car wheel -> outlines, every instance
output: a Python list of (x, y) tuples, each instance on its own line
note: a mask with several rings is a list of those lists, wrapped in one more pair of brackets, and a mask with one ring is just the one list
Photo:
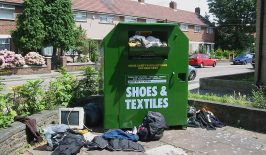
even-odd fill
[(248, 63), (245, 61), (244, 60), (243, 65), (246, 65)]
[(216, 66), (216, 62), (214, 62), (212, 66), (215, 67)]
[(203, 62), (198, 66), (201, 68), (205, 67), (204, 66), (204, 63)]
[(189, 78), (188, 79), (189, 81), (194, 80), (196, 76), (196, 72), (195, 71), (191, 71), (190, 75), (189, 73)]

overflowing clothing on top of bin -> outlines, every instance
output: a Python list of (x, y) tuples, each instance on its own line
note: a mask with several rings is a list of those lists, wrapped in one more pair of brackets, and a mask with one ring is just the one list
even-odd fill
[(157, 38), (153, 36), (149, 36), (147, 37), (140, 35), (135, 35), (129, 38), (129, 42), (128, 43), (130, 47), (143, 47), (147, 48), (152, 47), (166, 47), (167, 45), (167, 43), (165, 42), (161, 42), (160, 39)]
[(84, 133), (84, 130), (73, 130), (68, 127), (68, 125), (63, 124), (51, 126), (44, 129), (44, 134), (47, 141), (47, 150), (53, 151), (52, 155), (59, 155), (63, 154), (68, 155), (73, 155), (79, 153), (81, 148), (84, 147), (88, 148), (88, 150), (94, 150), (96, 149), (101, 150), (106, 149), (112, 151), (128, 151), (143, 152), (145, 151), (143, 146), (137, 142), (138, 140), (143, 141), (159, 140), (163, 135), (164, 129), (168, 128), (167, 127), (164, 116), (158, 112), (148, 112), (148, 114), (144, 117), (143, 122), (138, 129), (135, 126), (132, 131), (124, 131), (120, 129), (116, 129), (110, 130), (102, 134), (97, 136), (93, 134), (88, 131)]
[(205, 108), (203, 108), (197, 111), (195, 107), (190, 106), (188, 109), (188, 125), (189, 127), (202, 128), (206, 128), (208, 130), (215, 130), (217, 128), (221, 128), (225, 126), (225, 124), (220, 121), (213, 113)]

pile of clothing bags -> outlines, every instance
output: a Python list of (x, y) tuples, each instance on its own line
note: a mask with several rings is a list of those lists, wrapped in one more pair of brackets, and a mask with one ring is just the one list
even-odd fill
[(129, 42), (128, 43), (130, 47), (143, 47), (147, 48), (152, 47), (166, 47), (167, 45), (167, 43), (165, 42), (161, 42), (161, 40), (160, 39), (153, 36), (147, 36), (147, 37), (140, 35), (135, 35), (129, 38)]
[(225, 126), (213, 113), (205, 108), (203, 108), (197, 111), (195, 107), (191, 106), (188, 109), (188, 122), (187, 122), (189, 127), (202, 128), (206, 128), (208, 130), (215, 130), (217, 128), (221, 128)]
[(63, 124), (50, 126), (44, 129), (44, 134), (47, 141), (47, 150), (53, 151), (52, 155), (62, 155), (60, 154), (69, 155), (74, 155), (80, 152), (80, 150), (83, 146), (89, 150), (101, 150), (105, 149), (111, 151), (126, 151), (145, 152), (144, 147), (137, 141), (146, 141), (159, 140), (163, 135), (164, 130), (168, 127), (164, 117), (161, 113), (157, 112), (151, 112), (150, 110), (144, 118), (142, 124), (138, 128), (134, 127), (132, 131), (124, 131), (120, 129), (115, 129), (109, 130), (101, 135), (94, 135), (89, 132), (81, 132), (82, 130), (74, 130), (70, 129), (67, 125)]

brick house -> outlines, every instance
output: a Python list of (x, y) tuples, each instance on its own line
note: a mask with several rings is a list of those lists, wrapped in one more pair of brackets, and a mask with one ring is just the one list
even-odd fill
[(16, 29), (16, 15), (22, 11), (22, 4), (21, 6), (22, 0), (0, 0), (0, 50), (4, 49), (13, 50), (14, 48), (12, 44), (11, 43), (11, 38), (10, 31)]
[[(195, 8), (195, 12), (191, 12), (177, 9), (175, 2), (170, 2), (168, 7), (159, 6), (145, 3), (144, 0), (133, 1), (131, 0), (72, 0), (73, 4), (73, 12), (77, 27), (78, 26), (82, 26), (82, 28), (86, 30), (87, 37), (91, 39), (96, 40), (99, 44), (106, 34), (119, 22), (144, 22), (148, 23), (159, 22), (169, 22), (178, 23), (182, 31), (186, 34), (190, 41), (189, 46), (190, 53), (198, 51), (200, 47), (204, 47), (208, 53), (214, 49), (214, 27), (200, 16), (200, 8)], [(0, 0), (0, 49), (6, 48), (12, 50), (13, 48), (10, 42), (11, 38), (10, 33), (15, 27), (16, 14), (21, 11), (23, 0)]]

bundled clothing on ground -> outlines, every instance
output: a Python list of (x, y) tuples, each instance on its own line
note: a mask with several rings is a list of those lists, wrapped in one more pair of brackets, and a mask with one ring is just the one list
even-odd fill
[(53, 150), (58, 146), (60, 141), (62, 141), (62, 140), (64, 137), (66, 133), (69, 128), (70, 127), (64, 124), (58, 124), (60, 125), (56, 125), (50, 126), (44, 129), (44, 134), (45, 138), (47, 141), (47, 147), (46, 149), (51, 151), (52, 150)]
[(99, 150), (106, 149), (112, 151), (131, 151), (140, 152), (144, 152), (144, 149), (142, 145), (138, 143), (125, 138), (118, 138), (106, 139), (102, 137), (104, 136), (97, 136), (92, 140), (93, 141), (86, 146), (90, 149), (88, 150)]
[(213, 113), (209, 111), (204, 108), (198, 111), (196, 111), (194, 107), (189, 107), (188, 112), (188, 125), (189, 127), (202, 128), (206, 128), (208, 130), (215, 130), (216, 128), (220, 128), (226, 126), (216, 117), (215, 117)]
[(112, 151), (127, 151), (144, 152), (144, 149), (142, 145), (136, 142), (139, 140), (138, 135), (130, 133), (127, 133), (122, 130), (118, 129), (113, 129), (115, 130), (110, 130), (106, 132), (101, 136), (96, 136), (87, 146), (89, 149), (90, 150), (100, 149), (98, 150), (106, 149)]
[(82, 134), (77, 133), (72, 131), (73, 130), (68, 130), (66, 134), (62, 140), (59, 143), (58, 147), (56, 147), (56, 148), (52, 154), (53, 155), (75, 155), (80, 152), (80, 149), (87, 143), (85, 139)]
[(104, 133), (100, 136), (95, 136), (88, 133), (75, 132), (75, 130), (69, 129), (69, 127), (63, 124), (51, 126), (44, 129), (44, 134), (48, 144), (48, 150), (54, 150), (53, 155), (74, 155), (80, 152), (80, 150), (83, 146), (88, 148), (90, 150), (99, 150), (106, 149), (112, 151), (126, 151), (143, 152), (145, 151), (143, 146), (137, 142), (139, 139), (143, 141), (159, 140), (163, 135), (164, 129), (168, 128), (164, 117), (161, 113), (157, 112), (151, 112), (150, 110), (144, 118), (142, 123), (138, 129), (135, 126), (132, 131), (124, 131), (120, 129), (116, 129), (110, 130)]
[(165, 120), (164, 116), (160, 113), (159, 112), (155, 112), (149, 111), (147, 115), (144, 118), (143, 122), (140, 126), (138, 130), (138, 134), (141, 141), (146, 141), (159, 140), (163, 135), (164, 130), (168, 127)]
[(136, 142), (140, 139), (139, 138), (138, 135), (131, 133), (127, 133), (120, 129), (113, 129), (115, 130), (111, 130), (106, 132), (101, 136), (105, 139), (125, 139), (130, 140)]

